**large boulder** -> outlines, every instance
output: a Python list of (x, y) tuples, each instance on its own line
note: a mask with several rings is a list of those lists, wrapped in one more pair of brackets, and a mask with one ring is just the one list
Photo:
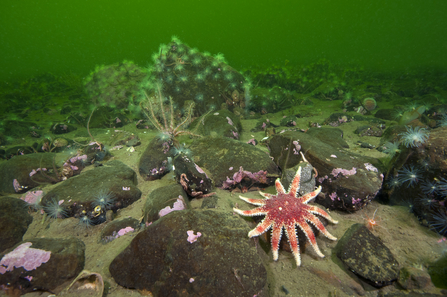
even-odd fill
[(246, 237), (250, 229), (241, 219), (229, 213), (222, 213), (210, 210), (201, 211), (183, 210), (170, 213), (153, 223), (133, 239), (129, 246), (112, 261), (109, 268), (111, 275), (118, 284), (127, 288), (150, 291), (154, 296), (176, 296), (180, 295), (197, 296), (253, 296), (258, 293), (264, 288), (267, 278), (267, 273), (257, 253), (254, 242)]

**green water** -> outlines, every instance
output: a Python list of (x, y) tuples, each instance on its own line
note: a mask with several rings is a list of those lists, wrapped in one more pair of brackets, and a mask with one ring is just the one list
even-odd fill
[(159, 43), (168, 43), (174, 34), (191, 46), (214, 54), (220, 52), (224, 53), (230, 65), (237, 69), (257, 64), (269, 65), (273, 64), (284, 65), (288, 59), (290, 64), (310, 63), (325, 58), (332, 62), (345, 64), (350, 63), (380, 71), (403, 71), (416, 68), (444, 69), (447, 65), (447, 0), (420, 1), (416, 0), (375, 1), (331, 0), (311, 1), (243, 1), (144, 1), (140, 0), (120, 1), (58, 1), (2, 0), (0, 4), (0, 80), (22, 79), (47, 72), (60, 73), (69, 71), (83, 75), (87, 74), (98, 64), (109, 64), (128, 59), (142, 66), (146, 66), (152, 53), (157, 50)]

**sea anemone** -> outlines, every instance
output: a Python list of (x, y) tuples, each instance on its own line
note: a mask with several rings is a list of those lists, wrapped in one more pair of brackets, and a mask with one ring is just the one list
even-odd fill
[(210, 75), (211, 73), (212, 72), (210, 67), (206, 67), (203, 72), (204, 75), (207, 76), (205, 75)]
[(416, 127), (406, 126), (407, 131), (403, 133), (400, 133), (399, 136), (401, 136), (401, 142), (407, 147), (419, 147), (419, 145), (425, 142), (426, 142), (429, 137), (429, 131), (424, 128), (417, 126)]
[(114, 204), (115, 200), (115, 195), (111, 192), (108, 191), (104, 189), (103, 189), (99, 191), (99, 192), (96, 196), (93, 202), (93, 205), (97, 206), (98, 205), (103, 209), (108, 209)]
[(225, 64), (225, 59), (223, 54), (221, 53), (219, 53), (214, 56), (215, 60), (217, 60), (219, 62), (224, 62)]
[(191, 150), (185, 147), (184, 143), (183, 145), (179, 145), (178, 147), (175, 147), (173, 151), (175, 156), (181, 154), (188, 155), (186, 156), (191, 156), (192, 154)]
[(198, 54), (198, 49), (196, 48), (190, 48), (189, 50), (189, 54), (192, 55), (196, 54), (197, 52)]
[(396, 153), (400, 153), (399, 144), (398, 142), (388, 142), (384, 144), (383, 147), (384, 148), (383, 153), (389, 154), (390, 157), (393, 157)]
[(78, 224), (80, 228), (86, 229), (93, 225), (94, 225), (92, 220), (90, 219), (88, 215), (84, 215), (79, 218), (79, 222)]
[(174, 76), (170, 74), (166, 76), (165, 81), (169, 84), (173, 83), (174, 81)]
[(199, 82), (203, 82), (205, 79), (205, 75), (201, 73), (197, 73), (195, 76), (195, 80)]
[(44, 211), (48, 214), (48, 216), (55, 219), (58, 218), (64, 218), (68, 216), (67, 210), (62, 207), (61, 205), (63, 201), (60, 203), (57, 200), (53, 199), (52, 201), (46, 204), (47, 205), (43, 207)]
[(234, 76), (233, 73), (229, 72), (230, 73), (226, 73), (224, 77), (225, 79), (229, 81), (233, 80)]
[(151, 57), (152, 57), (152, 60), (156, 63), (160, 62), (158, 61), (160, 56), (160, 54), (156, 52), (154, 53), (153, 53)]
[(404, 115), (404, 111), (401, 109), (397, 107), (393, 112), (393, 118), (397, 121), (399, 121), (402, 117)]
[[(177, 48), (177, 52), (180, 53), (186, 52), (185, 51), (186, 49), (184, 45), (183, 44), (179, 44)], [(185, 55), (181, 57), (185, 62), (186, 60), (188, 57)]]
[(182, 83), (187, 83), (188, 81), (188, 76), (184, 75), (180, 75), (178, 78), (178, 80)]
[(402, 184), (408, 182), (407, 187), (408, 187), (412, 186), (418, 182), (421, 178), (422, 171), (420, 169), (416, 168), (412, 165), (408, 166), (406, 165), (398, 171), (398, 181)]
[(393, 188), (398, 187), (402, 184), (401, 183), (397, 177), (393, 176), (387, 180), (386, 184), (389, 188)]
[(229, 88), (232, 89), (236, 89), (238, 85), (237, 83), (233, 82), (232, 81), (229, 85)]
[(437, 200), (433, 199), (433, 197), (428, 196), (424, 195), (420, 195), (419, 197), (415, 199), (415, 203), (416, 201), (417, 203), (427, 207), (430, 209), (436, 205), (437, 204)]
[(200, 66), (202, 62), (202, 59), (198, 56), (197, 56), (193, 58), (192, 63), (194, 66)]
[(429, 222), (431, 227), (431, 229), (433, 229), (437, 232), (442, 236), (446, 236), (447, 234), (447, 216), (445, 210), (439, 209), (440, 210), (436, 213), (432, 214), (432, 218)]
[(440, 186), (437, 180), (429, 181), (431, 180), (426, 179), (425, 181), (421, 182), (420, 187), (420, 188), (424, 194), (432, 194), (436, 193), (440, 190)]
[(199, 102), (203, 101), (204, 97), (204, 95), (200, 93), (198, 93), (197, 95), (196, 93), (195, 100), (197, 101), (201, 101)]
[(408, 112), (415, 111), (420, 105), (416, 102), (413, 102), (409, 103), (409, 104), (405, 106), (405, 111)]
[(441, 177), (439, 177), (438, 180), (438, 188), (437, 192), (444, 197), (446, 197), (447, 195), (447, 179), (445, 179)]
[(447, 127), (447, 116), (446, 114), (442, 114), (441, 117), (441, 118), (438, 123), (438, 126), (441, 127)]
[(171, 42), (174, 42), (180, 44), (181, 42), (179, 38), (175, 35), (172, 35), (171, 38)]

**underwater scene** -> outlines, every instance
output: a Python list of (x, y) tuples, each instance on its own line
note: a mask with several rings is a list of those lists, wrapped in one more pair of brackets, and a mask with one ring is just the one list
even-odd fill
[(447, 296), (447, 2), (406, 0), (289, 2), (272, 3), (265, 1), (167, 1), (159, 3), (147, 1), (7, 1), (0, 3), (0, 275), (0, 296), (334, 296)]

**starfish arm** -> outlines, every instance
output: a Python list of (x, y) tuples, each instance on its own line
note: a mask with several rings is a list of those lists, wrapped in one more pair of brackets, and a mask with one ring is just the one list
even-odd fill
[(299, 198), (302, 203), (306, 204), (312, 199), (316, 197), (321, 191), (321, 187), (320, 185), (317, 189), (300, 197)]
[(307, 221), (313, 225), (322, 233), (328, 238), (332, 240), (337, 240), (337, 238), (336, 238), (329, 233), (321, 221), (315, 216), (311, 214), (309, 214), (306, 218)]
[(261, 208), (257, 208), (249, 210), (244, 211), (236, 208), (233, 208), (233, 211), (241, 215), (246, 216), (258, 216), (267, 214), (267, 212)]
[(256, 199), (248, 198), (240, 196), (239, 197), (239, 198), (251, 204), (260, 206), (265, 205), (265, 203), (264, 199)]
[(275, 185), (276, 189), (278, 194), (283, 193), (285, 193), (285, 190), (279, 178), (277, 180), (276, 178)]
[(310, 213), (319, 215), (323, 217), (329, 221), (334, 224), (338, 224), (338, 221), (334, 220), (327, 212), (320, 208), (312, 205), (308, 205), (308, 210)]
[(251, 230), (248, 234), (248, 235), (250, 238), (261, 235), (262, 234), (270, 229), (273, 223), (268, 217), (267, 215), (256, 227), (255, 229)]
[(297, 195), (298, 191), (300, 187), (300, 181), (301, 171), (301, 167), (299, 167), (293, 180), (289, 187), (289, 189), (288, 193), (293, 195), (295, 198)]
[(274, 224), (272, 232), (271, 243), (273, 256), (273, 260), (276, 261), (278, 260), (278, 254), (279, 246), (282, 234), (282, 225), (280, 226)]
[(303, 219), (296, 223), (304, 233), (317, 255), (323, 258), (324, 256), (321, 251), (320, 251), (316, 241), (315, 234), (314, 234), (312, 229), (304, 219)]
[(259, 194), (266, 198), (266, 199), (270, 199), (275, 195), (268, 193), (266, 193), (259, 191)]
[(296, 262), (297, 266), (300, 266), (301, 262), (300, 256), (299, 243), (297, 239), (297, 236), (295, 228), (295, 224), (287, 226), (286, 231), (286, 232), (291, 250)]

